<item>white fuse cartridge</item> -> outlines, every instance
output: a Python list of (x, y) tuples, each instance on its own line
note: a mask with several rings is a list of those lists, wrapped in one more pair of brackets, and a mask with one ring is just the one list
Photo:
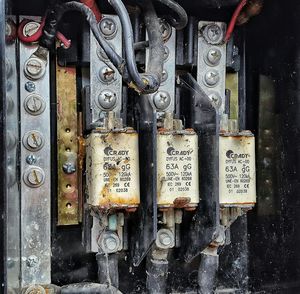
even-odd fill
[(91, 133), (87, 140), (87, 156), (86, 161), (88, 197), (87, 203), (92, 206), (104, 209), (115, 208), (121, 209), (123, 208), (128, 209), (137, 207), (140, 201), (139, 176), (138, 138), (138, 134), (133, 130), (128, 128), (123, 131), (114, 132), (102, 131)]

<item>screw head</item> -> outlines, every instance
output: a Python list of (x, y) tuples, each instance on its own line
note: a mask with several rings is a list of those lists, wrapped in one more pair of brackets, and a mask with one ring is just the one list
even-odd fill
[(117, 100), (117, 97), (115, 93), (109, 90), (104, 90), (99, 94), (98, 101), (100, 106), (106, 110), (108, 110), (114, 108), (115, 105)]
[(37, 131), (33, 130), (26, 133), (23, 138), (23, 144), (28, 150), (32, 151), (36, 151), (40, 150), (43, 147), (44, 143), (44, 139), (41, 133)]
[(219, 64), (222, 54), (220, 50), (217, 48), (212, 48), (208, 50), (205, 61), (207, 61), (208, 64), (214, 66)]
[(27, 77), (31, 79), (36, 80), (42, 78), (45, 73), (46, 69), (45, 64), (41, 59), (34, 57), (30, 57), (25, 63), (24, 68), (24, 72)]
[(101, 235), (98, 243), (101, 249), (104, 253), (112, 253), (117, 252), (120, 246), (120, 239), (116, 233), (109, 231), (102, 233)]
[(34, 83), (30, 81), (29, 81), (25, 83), (25, 89), (27, 92), (31, 92), (30, 93), (35, 91), (36, 87)]
[(41, 286), (37, 285), (33, 285), (33, 286), (28, 287), (25, 293), (23, 294), (46, 294), (46, 290)]
[(28, 267), (35, 267), (37, 266), (39, 261), (37, 257), (38, 256), (32, 255), (30, 256), (26, 259), (26, 263)]
[(219, 75), (218, 71), (214, 70), (210, 70), (208, 71), (207, 71), (204, 77), (204, 80), (205, 82), (208, 87), (213, 87), (217, 85), (220, 79), (220, 75)]
[(215, 106), (217, 108), (219, 108), (221, 106), (222, 102), (221, 98), (219, 94), (215, 92), (210, 92), (208, 95), (208, 96), (212, 102)]
[(156, 245), (160, 248), (165, 249), (174, 247), (175, 239), (174, 240), (174, 235), (172, 231), (168, 229), (160, 229), (157, 233)]
[(45, 109), (45, 103), (44, 99), (40, 96), (36, 94), (32, 94), (28, 96), (27, 96), (24, 102), (24, 106), (27, 112), (33, 115), (38, 115), (42, 113)]
[(214, 23), (210, 24), (208, 24), (205, 28), (203, 32), (204, 37), (208, 43), (213, 44), (218, 44), (222, 42), (223, 38), (223, 32), (222, 28), (218, 25)]
[(154, 104), (157, 109), (162, 110), (166, 109), (170, 104), (171, 103), (171, 99), (170, 94), (164, 91), (158, 91), (154, 96), (153, 100)]
[(67, 163), (64, 163), (62, 169), (63, 167), (63, 171), (67, 174), (74, 174), (72, 173), (76, 172), (76, 167), (73, 163), (69, 162), (65, 162)]
[(100, 28), (101, 31), (104, 36), (109, 38), (109, 37), (111, 38), (116, 34), (117, 30), (117, 26), (115, 22), (112, 18), (108, 18), (106, 17), (101, 20), (99, 24)]
[(37, 159), (33, 154), (31, 154), (27, 156), (26, 159), (27, 164), (32, 165), (36, 163)]
[(40, 26), (40, 23), (33, 21), (29, 21), (28, 24), (27, 22), (23, 28), (23, 34), (24, 36), (29, 37), (35, 34), (38, 30)]
[(24, 173), (24, 179), (23, 177), (25, 184), (26, 184), (30, 187), (35, 188), (39, 187), (43, 184), (45, 180), (45, 176), (44, 171), (39, 167), (35, 166), (30, 168)]
[(160, 28), (162, 35), (163, 41), (165, 41), (166, 42), (170, 37), (172, 33), (172, 29), (169, 23), (162, 19), (160, 19)]
[(109, 67), (107, 66), (106, 66), (102, 68), (101, 69), (99, 73), (100, 78), (102, 82), (106, 83), (110, 83), (115, 80), (115, 71)]

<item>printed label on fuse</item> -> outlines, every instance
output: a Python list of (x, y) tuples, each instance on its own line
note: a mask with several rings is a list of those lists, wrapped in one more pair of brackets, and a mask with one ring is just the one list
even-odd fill
[(234, 204), (238, 205), (253, 204), (256, 202), (255, 166), (255, 140), (253, 136), (220, 136), (220, 166), (219, 164), (220, 171), (220, 203), (225, 205), (228, 204)]
[(198, 136), (194, 133), (186, 135), (170, 134), (158, 134), (157, 141), (157, 164), (158, 172), (157, 183), (158, 205), (172, 206), (178, 202), (178, 204), (197, 204), (199, 201), (199, 190), (198, 167)]
[(139, 170), (138, 147), (138, 137), (136, 132), (131, 133), (116, 133), (100, 134), (98, 133), (92, 134), (87, 147), (87, 177), (89, 192), (88, 203), (94, 206), (103, 206), (117, 207), (136, 206), (139, 202)]

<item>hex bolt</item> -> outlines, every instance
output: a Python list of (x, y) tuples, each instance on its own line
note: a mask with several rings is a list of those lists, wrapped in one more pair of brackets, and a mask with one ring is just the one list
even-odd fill
[(107, 110), (111, 109), (115, 106), (117, 99), (117, 97), (115, 93), (109, 90), (104, 90), (99, 94), (98, 101), (101, 107)]
[(162, 35), (163, 40), (166, 41), (169, 39), (172, 33), (172, 29), (170, 25), (170, 24), (165, 21), (161, 19), (160, 22), (160, 27)]
[(26, 261), (27, 266), (30, 267), (35, 267), (37, 266), (39, 261), (37, 256), (33, 255), (32, 255), (28, 257)]
[(29, 81), (25, 83), (25, 89), (27, 92), (31, 92), (30, 93), (35, 91), (36, 87), (34, 83), (30, 81)]
[(220, 77), (218, 71), (214, 70), (209, 70), (205, 75), (204, 79), (207, 86), (212, 87), (216, 86), (220, 79)]
[(207, 53), (206, 59), (210, 65), (218, 65), (218, 64), (220, 61), (222, 55), (220, 50), (217, 48), (211, 48)]
[(40, 26), (40, 24), (39, 23), (34, 21), (29, 21), (31, 22), (26, 23), (24, 27), (23, 28), (23, 35), (29, 37), (35, 34), (38, 30)]
[(107, 83), (111, 83), (114, 79), (115, 81), (115, 71), (109, 67), (105, 66), (106, 67), (101, 68), (100, 73), (100, 78), (102, 82)]
[(44, 183), (45, 177), (44, 171), (40, 168), (35, 166), (36, 167), (32, 167), (27, 170), (24, 175), (24, 182), (29, 186), (35, 188), (39, 187)]
[(25, 63), (24, 68), (24, 72), (27, 77), (34, 80), (40, 79), (45, 74), (46, 68), (45, 63), (39, 58), (34, 57), (30, 57)]
[(32, 165), (36, 163), (37, 159), (33, 154), (31, 154), (27, 156), (26, 159), (27, 164)]
[(105, 231), (107, 232), (102, 233), (99, 239), (99, 243), (98, 243), (101, 249), (104, 253), (112, 253), (117, 252), (120, 246), (120, 239), (117, 234), (111, 231)]
[(73, 163), (67, 162), (65, 163), (64, 163), (62, 168), (63, 168), (64, 173), (68, 174), (72, 174), (76, 172), (76, 167)]
[(31, 131), (27, 133), (26, 133), (24, 137), (26, 139), (22, 142), (24, 142), (25, 147), (29, 149), (29, 150), (36, 151), (42, 148), (42, 147), (44, 143), (43, 137), (40, 132), (36, 131)]
[(157, 232), (157, 234), (156, 245), (160, 248), (164, 249), (171, 248), (174, 246), (175, 240), (173, 232), (169, 229), (163, 229), (165, 228), (161, 229)]
[(36, 94), (32, 94), (25, 98), (24, 104), (26, 111), (33, 115), (37, 115), (42, 113), (43, 112), (45, 108), (45, 104), (44, 99), (40, 96)]
[(222, 42), (223, 38), (223, 31), (220, 26), (214, 23), (210, 24), (208, 24), (205, 28), (203, 33), (206, 40), (211, 44), (218, 44)]
[(166, 109), (170, 104), (171, 103), (171, 99), (170, 94), (164, 91), (158, 91), (154, 96), (153, 100), (154, 104), (157, 109), (162, 110)]
[(100, 29), (103, 35), (107, 37), (113, 37), (117, 31), (117, 26), (114, 20), (110, 18), (103, 18), (100, 22), (99, 27), (100, 25)]

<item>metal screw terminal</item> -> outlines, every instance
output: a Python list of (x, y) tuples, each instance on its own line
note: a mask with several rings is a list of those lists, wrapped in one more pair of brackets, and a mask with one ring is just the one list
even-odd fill
[(41, 133), (37, 131), (33, 130), (26, 133), (23, 138), (23, 143), (26, 148), (31, 151), (36, 151), (40, 150), (43, 147), (44, 143), (44, 139)]
[(115, 93), (109, 90), (104, 90), (99, 94), (98, 101), (101, 107), (107, 110), (114, 108), (115, 105), (117, 100), (117, 97)]
[(174, 247), (175, 243), (175, 240), (174, 235), (172, 231), (168, 229), (161, 229), (157, 232), (157, 236), (156, 243), (157, 247), (164, 249), (170, 248)]
[(215, 92), (210, 92), (208, 95), (208, 96), (212, 102), (213, 104), (214, 102), (215, 107), (219, 108), (221, 106), (222, 102), (221, 98), (219, 94)]
[(115, 71), (109, 67), (105, 66), (106, 67), (101, 68), (100, 73), (99, 73), (101, 81), (105, 83), (110, 83), (115, 80)]
[(207, 53), (205, 60), (209, 65), (215, 66), (219, 64), (220, 60), (222, 55), (220, 50), (217, 48), (211, 48)]
[(36, 163), (37, 159), (33, 154), (31, 154), (27, 156), (26, 159), (27, 164), (32, 165)]
[(205, 74), (204, 79), (205, 82), (208, 87), (213, 87), (217, 85), (220, 79), (220, 75), (219, 75), (218, 71), (214, 70), (210, 70)]
[(63, 167), (63, 171), (67, 174), (74, 174), (72, 173), (76, 172), (76, 167), (73, 163), (67, 162), (65, 164), (64, 162), (62, 169)]
[(39, 167), (35, 166), (36, 167), (32, 167), (27, 170), (24, 175), (24, 182), (29, 186), (33, 188), (35, 188), (39, 187), (44, 183), (45, 179), (45, 175), (43, 170)]
[(25, 63), (24, 68), (24, 72), (27, 77), (31, 79), (36, 80), (42, 78), (45, 73), (46, 69), (45, 63), (40, 59), (36, 57), (30, 57)]
[(45, 109), (45, 103), (44, 99), (40, 96), (36, 94), (29, 94), (31, 95), (27, 96), (24, 102), (24, 106), (27, 112), (33, 115), (38, 115), (42, 113)]
[(31, 22), (26, 23), (24, 27), (23, 28), (23, 35), (27, 37), (29, 37), (35, 34), (38, 30), (40, 26), (40, 23), (33, 21), (29, 21)]
[(208, 24), (205, 28), (203, 32), (203, 35), (207, 42), (211, 44), (218, 44), (222, 42), (223, 38), (223, 31), (221, 27), (219, 25), (212, 23), (213, 24)]
[(109, 231), (102, 233), (99, 239), (98, 244), (101, 250), (105, 253), (113, 253), (117, 252), (120, 246), (120, 239), (116, 233)]
[(30, 93), (35, 91), (36, 87), (34, 83), (30, 81), (29, 81), (25, 83), (25, 90), (29, 92), (30, 92)]
[(171, 99), (170, 94), (164, 91), (159, 91), (154, 95), (153, 100), (154, 104), (157, 109), (162, 110), (166, 109), (170, 104), (171, 103)]
[(163, 41), (165, 42), (170, 38), (172, 33), (172, 29), (169, 23), (167, 22), (162, 19), (160, 19), (160, 27), (162, 35)]
[(46, 294), (46, 290), (41, 286), (37, 285), (33, 285), (33, 286), (28, 287), (25, 293), (23, 294)]
[(117, 26), (115, 22), (112, 18), (108, 18), (106, 17), (101, 20), (99, 25), (100, 27), (100, 29), (103, 35), (108, 38), (112, 38), (116, 33), (117, 31)]

